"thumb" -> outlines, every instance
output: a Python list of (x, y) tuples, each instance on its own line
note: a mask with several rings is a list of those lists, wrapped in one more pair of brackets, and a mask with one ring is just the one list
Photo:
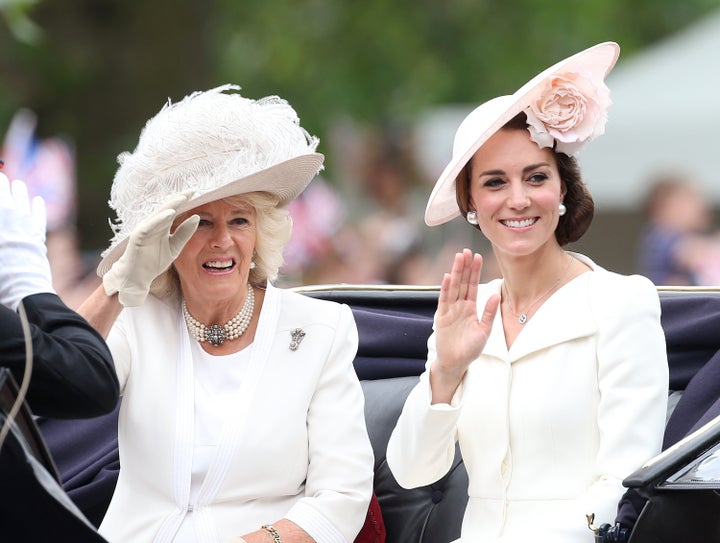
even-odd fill
[(35, 196), (32, 201), (32, 208), (31, 213), (33, 225), (39, 235), (45, 240), (47, 225), (47, 218), (46, 205), (44, 199), (39, 196)]
[(12, 194), (15, 204), (15, 206), (21, 215), (28, 215), (30, 212), (29, 196), (27, 186), (24, 181), (18, 179), (12, 180), (11, 188)]
[(200, 219), (199, 215), (192, 215), (179, 225), (169, 239), (170, 250), (173, 258), (175, 258), (182, 250), (197, 229)]
[(492, 327), (493, 322), (501, 299), (499, 294), (493, 294), (488, 300), (485, 306), (481, 319), (481, 323), (482, 327), (489, 331)]
[(0, 172), (0, 201), (1, 207), (8, 208), (14, 208), (14, 203), (12, 196), (9, 180), (5, 174)]

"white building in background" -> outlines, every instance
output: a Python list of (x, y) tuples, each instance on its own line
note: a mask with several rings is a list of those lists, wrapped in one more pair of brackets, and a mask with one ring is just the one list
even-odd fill
[(588, 145), (578, 156), (584, 176), (600, 210), (630, 210), (642, 205), (652, 174), (669, 171), (685, 173), (700, 183), (715, 206), (720, 204), (720, 76), (720, 10), (712, 15), (647, 49), (624, 60), (619, 63), (607, 79), (613, 101), (605, 135)]

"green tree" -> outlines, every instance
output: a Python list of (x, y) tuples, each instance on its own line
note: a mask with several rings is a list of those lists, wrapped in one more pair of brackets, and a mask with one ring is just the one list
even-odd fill
[[(193, 91), (231, 82), (241, 85), (244, 93), (252, 98), (275, 93), (288, 99), (297, 108), (307, 128), (324, 139), (337, 118), (346, 117), (370, 126), (386, 122), (407, 123), (424, 110), (441, 103), (478, 103), (494, 95), (512, 92), (529, 77), (554, 61), (599, 41), (618, 40), (623, 50), (622, 59), (703, 16), (720, 5), (719, 0), (565, 0), (552, 2), (537, 0), (366, 0), (359, 2), (336, 0), (75, 0), (31, 2), (15, 0), (0, 0), (4, 21), (0, 25), (0, 132), (18, 107), (28, 107), (38, 113), (40, 135), (67, 134), (77, 145), (80, 195), (79, 224), (84, 247), (103, 248), (109, 238), (107, 199), (118, 153), (133, 148), (142, 125), (169, 98), (176, 100)], [(22, 27), (36, 28), (31, 37), (23, 37)]]

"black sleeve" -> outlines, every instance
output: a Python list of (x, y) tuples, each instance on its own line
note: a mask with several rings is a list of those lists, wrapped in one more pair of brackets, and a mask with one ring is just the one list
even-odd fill
[[(44, 293), (25, 297), (23, 302), (30, 326), (33, 350), (33, 369), (26, 399), (34, 414), (56, 418), (74, 418), (98, 416), (112, 411), (119, 399), (119, 386), (110, 352), (104, 340), (88, 322), (64, 304), (57, 295)], [(10, 369), (19, 385), (22, 381), (25, 364), (25, 346), (20, 315), (0, 305), (0, 363)]]

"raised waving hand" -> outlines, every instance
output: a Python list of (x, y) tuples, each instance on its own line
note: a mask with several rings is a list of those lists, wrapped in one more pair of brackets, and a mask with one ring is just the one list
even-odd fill
[(31, 201), (25, 182), (16, 179), (11, 183), (5, 175), (0, 172), (0, 303), (15, 311), (24, 297), (40, 293), (55, 293), (52, 283), (51, 271), (45, 243), (46, 233), (46, 211), (44, 199), (36, 195)]
[(432, 403), (449, 403), (469, 366), (481, 353), (488, 339), (501, 297), (497, 294), (490, 297), (481, 316), (478, 320), (477, 300), (478, 285), (482, 268), (482, 255), (474, 254), (467, 248), (461, 253), (456, 253), (450, 274), (445, 274), (442, 281), (435, 322), (436, 346), (437, 357), (430, 368), (430, 380), (432, 392)]

